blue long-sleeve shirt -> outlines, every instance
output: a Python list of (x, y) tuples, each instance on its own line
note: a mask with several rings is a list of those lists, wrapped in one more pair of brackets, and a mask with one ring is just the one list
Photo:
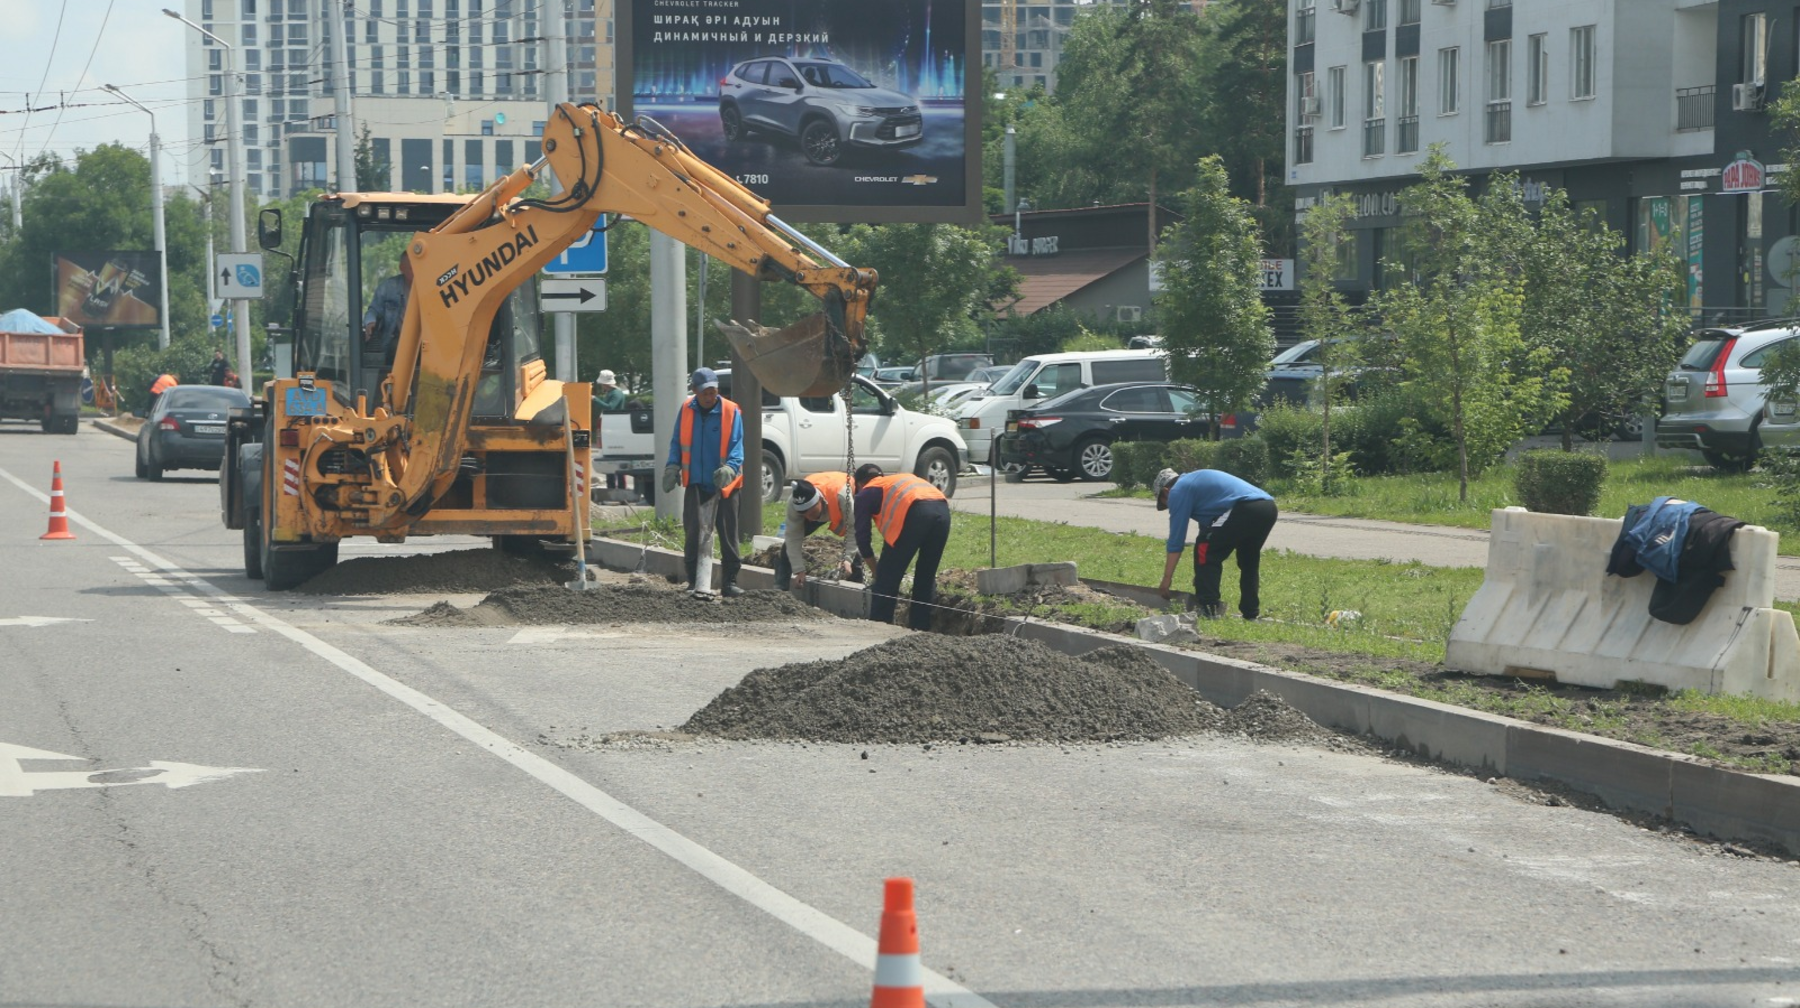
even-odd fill
[[(713, 473), (721, 463), (720, 450), (720, 429), (723, 412), (723, 399), (718, 400), (711, 410), (701, 410), (696, 399), (690, 397), (681, 408), (694, 411), (694, 425), (688, 472), (688, 485), (717, 491), (712, 481)], [(741, 409), (734, 419), (728, 449), (722, 462), (741, 472), (744, 458)], [(679, 415), (671, 439), (666, 465), (679, 465), (682, 459)]]
[(1170, 530), (1166, 546), (1168, 553), (1180, 553), (1186, 548), (1187, 528), (1189, 520), (1197, 521), (1204, 530), (1238, 502), (1248, 500), (1273, 500), (1272, 495), (1245, 480), (1219, 470), (1201, 469), (1181, 475), (1171, 486), (1168, 495)]

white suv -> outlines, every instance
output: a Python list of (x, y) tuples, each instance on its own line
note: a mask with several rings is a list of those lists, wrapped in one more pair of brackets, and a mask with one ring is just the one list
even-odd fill
[(1800, 330), (1791, 319), (1732, 328), (1702, 330), (1664, 383), (1663, 414), (1656, 426), (1657, 447), (1697, 449), (1714, 468), (1737, 471), (1750, 469), (1763, 445), (1761, 427), (1769, 417), (1767, 388), (1761, 383), (1761, 367), (1775, 348), (1800, 336)]

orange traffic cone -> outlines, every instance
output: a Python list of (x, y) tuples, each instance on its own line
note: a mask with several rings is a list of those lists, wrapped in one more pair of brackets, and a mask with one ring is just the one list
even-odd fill
[(69, 530), (66, 516), (64, 494), (59, 460), (54, 465), (53, 480), (50, 499), (50, 510), (48, 530), (40, 539), (49, 540), (71, 540), (76, 538)]
[(919, 950), (917, 924), (913, 901), (913, 880), (909, 878), (888, 878), (885, 884), (884, 908), (880, 924), (877, 960), (870, 1008), (924, 1008), (923, 968)]

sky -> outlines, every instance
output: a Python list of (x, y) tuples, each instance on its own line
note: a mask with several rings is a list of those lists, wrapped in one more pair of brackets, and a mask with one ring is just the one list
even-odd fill
[(148, 154), (151, 116), (101, 88), (112, 83), (152, 110), (162, 144), (164, 184), (188, 182), (188, 159), (201, 163), (189, 135), (185, 57), (188, 38), (195, 31), (162, 14), (162, 7), (185, 10), (184, 0), (0, 0), (0, 131), (0, 175), (18, 159), (28, 160), (47, 150), (71, 161), (76, 151), (115, 141)]

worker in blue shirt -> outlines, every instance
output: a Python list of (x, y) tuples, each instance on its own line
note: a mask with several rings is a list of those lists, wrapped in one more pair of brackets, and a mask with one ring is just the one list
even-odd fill
[(704, 595), (711, 594), (710, 571), (714, 532), (723, 566), (721, 595), (730, 599), (744, 594), (736, 583), (741, 566), (735, 493), (743, 484), (743, 431), (739, 405), (721, 396), (718, 376), (711, 368), (697, 368), (690, 380), (691, 394), (679, 411), (664, 470), (662, 490), (672, 494), (678, 486), (685, 487), (683, 510), (685, 567), (690, 591)]
[(1194, 552), (1195, 605), (1200, 616), (1216, 619), (1224, 614), (1221, 585), (1224, 561), (1235, 551), (1240, 572), (1239, 610), (1245, 619), (1256, 620), (1260, 614), (1259, 573), (1261, 551), (1277, 519), (1277, 508), (1271, 495), (1257, 486), (1221, 470), (1203, 469), (1183, 474), (1164, 468), (1152, 481), (1158, 509), (1170, 511), (1170, 530), (1166, 545), (1166, 564), (1159, 590), (1165, 601), (1171, 597), (1171, 578), (1185, 548), (1188, 521), (1196, 521), (1200, 528)]

